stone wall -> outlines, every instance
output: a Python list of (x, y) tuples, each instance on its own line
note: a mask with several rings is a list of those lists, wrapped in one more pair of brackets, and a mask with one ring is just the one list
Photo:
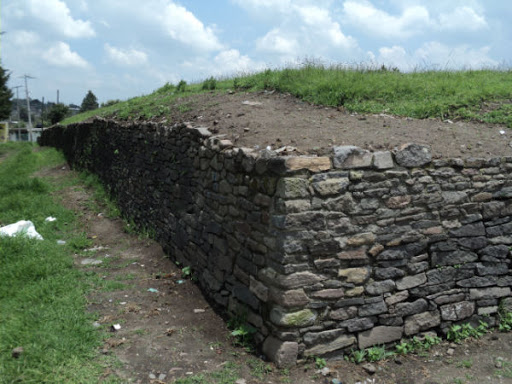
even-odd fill
[(192, 128), (183, 124), (170, 127), (152, 124), (124, 125), (111, 121), (97, 120), (90, 123), (50, 129), (44, 132), (41, 143), (61, 148), (73, 166), (97, 173), (116, 198), (123, 213), (139, 225), (155, 230), (157, 239), (172, 258), (192, 267), (206, 295), (215, 303), (233, 313), (245, 312), (249, 323), (258, 330), (256, 339), (268, 356), (282, 366), (291, 365), (299, 358), (311, 355), (333, 355), (351, 349), (392, 342), (426, 331), (445, 333), (452, 324), (462, 322), (495, 321), (500, 300), (510, 300), (512, 281), (510, 245), (512, 241), (512, 158), (432, 160), (428, 147), (411, 144), (395, 151), (371, 153), (355, 147), (334, 147), (331, 157), (280, 157), (271, 151), (256, 152), (232, 146), (231, 142), (214, 136), (205, 128)]

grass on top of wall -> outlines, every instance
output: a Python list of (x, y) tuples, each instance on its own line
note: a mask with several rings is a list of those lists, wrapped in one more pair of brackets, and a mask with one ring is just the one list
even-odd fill
[(208, 79), (201, 83), (183, 86), (183, 82), (177, 85), (167, 84), (150, 95), (135, 98), (101, 109), (78, 115), (64, 121), (64, 124), (81, 121), (95, 115), (114, 117), (122, 119), (149, 119), (157, 117), (165, 117), (172, 121), (176, 116), (171, 116), (169, 105), (176, 104), (179, 110), (186, 110), (191, 107), (184, 101), (182, 97), (209, 91), (225, 92), (229, 90), (244, 91), (275, 90), (281, 92), (287, 92), (299, 98), (314, 104), (338, 107), (343, 107), (350, 112), (371, 113), (384, 113), (417, 118), (470, 119), (493, 123), (500, 123), (512, 128), (512, 70), (496, 70), (492, 69), (449, 71), (445, 70), (429, 70), (404, 73), (394, 69), (364, 66), (356, 67), (337, 65), (326, 66), (315, 62), (306, 62), (299, 66), (263, 71), (222, 80)]

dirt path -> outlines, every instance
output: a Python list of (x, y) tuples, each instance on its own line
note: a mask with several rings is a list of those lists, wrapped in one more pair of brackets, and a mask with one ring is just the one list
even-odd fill
[[(411, 355), (373, 364), (376, 373), (369, 373), (370, 368), (343, 361), (328, 361), (325, 378), (312, 362), (306, 362), (290, 370), (280, 370), (241, 347), (234, 346), (230, 332), (221, 317), (212, 310), (193, 281), (183, 277), (181, 269), (165, 256), (160, 246), (151, 240), (132, 234), (121, 219), (108, 219), (92, 202), (92, 192), (81, 186), (62, 189), (56, 197), (67, 207), (76, 212), (84, 230), (93, 243), (92, 247), (75, 255), (75, 266), (96, 275), (103, 289), (93, 291), (89, 297), (89, 310), (96, 314), (98, 328), (109, 335), (100, 353), (116, 355), (121, 364), (106, 368), (104, 377), (117, 377), (128, 383), (172, 383), (179, 379), (184, 383), (211, 383), (238, 384), (273, 383), (389, 383), (412, 384), (431, 383), (512, 383), (512, 334), (489, 333), (482, 339), (459, 345), (444, 342), (423, 356)], [(70, 177), (73, 173), (67, 166), (63, 165), (41, 172), (39, 176), (52, 180)], [(111, 327), (117, 323), (122, 328), (111, 333)]]

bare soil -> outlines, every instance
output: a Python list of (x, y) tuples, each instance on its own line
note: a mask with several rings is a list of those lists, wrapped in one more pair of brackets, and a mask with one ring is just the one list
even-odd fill
[[(191, 379), (186, 383), (231, 383), (241, 384), (270, 383), (332, 383), (334, 378), (345, 384), (364, 383), (385, 384), (512, 383), (512, 333), (491, 333), (479, 340), (472, 340), (460, 345), (444, 342), (422, 355), (409, 355), (374, 363), (375, 373), (371, 374), (360, 365), (341, 360), (327, 362), (328, 373), (326, 377), (309, 360), (289, 370), (279, 370), (271, 363), (263, 361), (257, 352), (251, 353), (234, 344), (230, 332), (221, 316), (213, 310), (193, 281), (182, 277), (182, 271), (162, 250), (154, 241), (134, 234), (122, 219), (105, 217), (102, 207), (94, 203), (91, 190), (80, 186), (63, 188), (55, 196), (63, 205), (75, 212), (84, 230), (93, 243), (92, 249), (75, 255), (75, 267), (96, 273), (103, 281), (104, 288), (92, 291), (88, 296), (89, 310), (96, 315), (98, 331), (110, 335), (98, 352), (115, 356), (120, 363), (105, 368), (104, 379), (115, 377), (126, 383), (172, 383), (179, 379)], [(72, 171), (64, 164), (37, 174), (49, 180), (63, 180), (74, 175)], [(212, 381), (216, 372), (223, 372), (223, 381)], [(111, 332), (111, 326), (118, 324), (122, 327), (117, 332)], [(102, 264), (87, 264), (93, 260)]]
[(207, 93), (179, 99), (171, 108), (174, 119), (191, 122), (195, 126), (205, 126), (218, 135), (223, 135), (237, 146), (261, 149), (269, 147), (276, 149), (286, 146), (296, 147), (296, 151), (286, 154), (317, 154), (321, 155), (331, 153), (333, 145), (353, 145), (374, 151), (389, 150), (409, 142), (431, 145), (433, 158), (455, 158), (508, 156), (512, 155), (512, 131), (504, 126), (477, 122), (440, 120), (436, 119), (415, 119), (384, 114), (365, 114), (349, 113), (342, 108), (315, 106), (287, 94), (263, 91), (254, 93), (239, 92), (233, 93)]

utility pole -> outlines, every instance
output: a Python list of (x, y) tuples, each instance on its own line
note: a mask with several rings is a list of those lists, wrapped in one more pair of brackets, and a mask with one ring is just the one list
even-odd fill
[(57, 94), (56, 103), (59, 104), (59, 90), (57, 90)]
[(16, 89), (16, 100), (17, 114), (17, 118), (18, 124), (20, 121), (20, 116), (19, 99), (19, 93), (18, 89), (22, 87), (21, 84), (20, 86), (16, 86), (11, 89)]
[(25, 74), (26, 75), (21, 76), (21, 78), (24, 78), (25, 84), (26, 99), (27, 103), (28, 119), (28, 125), (29, 141), (31, 142), (33, 141), (32, 128), (31, 112), (30, 107), (30, 100), (28, 86), (27, 79), (35, 79), (35, 78), (29, 75)]

